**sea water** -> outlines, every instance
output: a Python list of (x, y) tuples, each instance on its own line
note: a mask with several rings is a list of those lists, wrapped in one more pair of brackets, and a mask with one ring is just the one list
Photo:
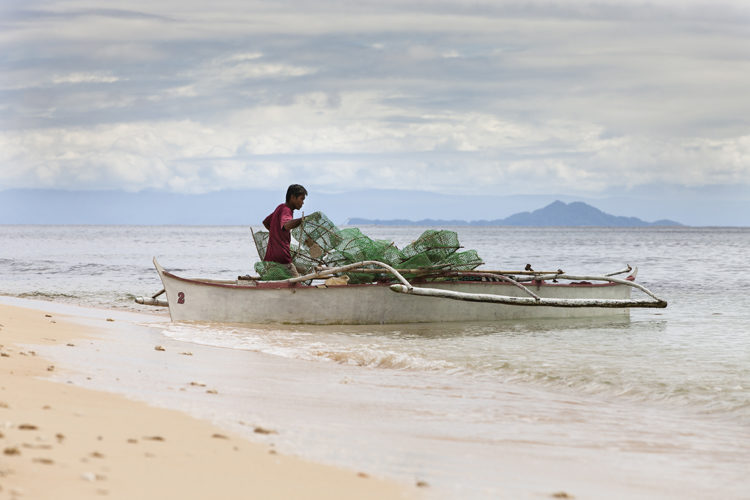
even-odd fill
[[(455, 227), (464, 249), (476, 249), (489, 269), (563, 270), (572, 274), (602, 274), (638, 265), (638, 281), (669, 302), (668, 309), (633, 309), (629, 319), (615, 319), (367, 326), (256, 326), (170, 323), (163, 317), (138, 322), (155, 338), (196, 349), (206, 345), (198, 375), (217, 385), (231, 385), (204, 407), (175, 390), (154, 394), (147, 371), (132, 387), (105, 385), (117, 376), (98, 377), (103, 388), (141, 394), (144, 398), (180, 408), (229, 426), (253, 420), (272, 423), (283, 431), (272, 439), (282, 450), (320, 461), (361, 468), (390, 477), (424, 479), (445, 495), (491, 498), (515, 484), (511, 498), (539, 495), (559, 484), (587, 496), (587, 470), (629, 497), (658, 498), (673, 494), (750, 499), (750, 383), (750, 300), (743, 272), (749, 258), (750, 228), (543, 228)], [(151, 295), (162, 288), (150, 259), (152, 255), (172, 272), (189, 277), (230, 278), (249, 273), (258, 259), (247, 227), (119, 226), (0, 226), (0, 294), (131, 312), (147, 310), (133, 303), (134, 295)], [(425, 228), (364, 226), (362, 231), (376, 239), (390, 239), (401, 247), (417, 238)], [(169, 387), (179, 386), (179, 369), (159, 375)], [(122, 356), (122, 345), (113, 353), (99, 345), (98, 357)], [(518, 479), (531, 468), (540, 469), (537, 478)], [(175, 358), (175, 367), (190, 361)]]

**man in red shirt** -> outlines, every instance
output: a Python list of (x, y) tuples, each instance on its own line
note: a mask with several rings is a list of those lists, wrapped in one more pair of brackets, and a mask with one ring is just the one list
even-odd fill
[(298, 184), (289, 185), (286, 195), (286, 202), (278, 206), (263, 222), (264, 227), (269, 230), (269, 238), (264, 261), (276, 262), (286, 266), (295, 278), (299, 273), (292, 261), (290, 249), (291, 236), (290, 231), (301, 224), (304, 217), (293, 219), (293, 211), (301, 209), (304, 203), (307, 193), (306, 189)]

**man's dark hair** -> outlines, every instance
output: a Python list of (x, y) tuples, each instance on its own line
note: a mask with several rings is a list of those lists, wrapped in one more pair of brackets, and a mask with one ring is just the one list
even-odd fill
[(286, 202), (290, 201), (291, 197), (297, 197), (303, 194), (307, 197), (308, 193), (307, 191), (302, 185), (296, 184), (291, 184), (288, 188), (286, 195)]

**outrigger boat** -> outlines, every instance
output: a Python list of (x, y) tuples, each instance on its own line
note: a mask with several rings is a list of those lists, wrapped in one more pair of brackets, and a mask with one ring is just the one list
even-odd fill
[[(444, 322), (481, 322), (514, 319), (569, 318), (611, 316), (628, 316), (630, 307), (664, 308), (668, 303), (635, 281), (638, 268), (631, 268), (601, 276), (573, 275), (561, 271), (535, 271), (528, 265), (524, 271), (440, 271), (420, 269), (396, 269), (380, 261), (363, 261), (339, 267), (317, 266), (314, 271), (303, 276), (275, 281), (264, 281), (248, 276), (232, 280), (194, 279), (181, 277), (167, 271), (154, 258), (153, 262), (165, 288), (153, 296), (136, 298), (136, 303), (168, 307), (172, 321), (191, 321), (266, 324), (378, 324)], [(350, 284), (335, 277), (352, 272), (373, 274), (372, 283)], [(630, 299), (633, 288), (649, 297), (640, 300)], [(376, 279), (389, 274), (390, 281)], [(166, 293), (166, 300), (158, 298)]]

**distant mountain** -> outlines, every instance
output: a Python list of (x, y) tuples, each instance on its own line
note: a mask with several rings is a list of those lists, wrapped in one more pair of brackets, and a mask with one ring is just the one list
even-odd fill
[(635, 217), (616, 216), (608, 214), (592, 206), (582, 202), (572, 202), (567, 204), (558, 200), (540, 209), (530, 212), (520, 212), (503, 219), (470, 221), (458, 220), (441, 220), (425, 219), (417, 221), (412, 221), (401, 219), (386, 220), (357, 218), (351, 218), (346, 222), (350, 225), (365, 225), (369, 224), (382, 225), (454, 226), (531, 226), (535, 227), (550, 226), (583, 226), (618, 227), (675, 226), (681, 226), (680, 222), (664, 219), (653, 222), (647, 222)]

